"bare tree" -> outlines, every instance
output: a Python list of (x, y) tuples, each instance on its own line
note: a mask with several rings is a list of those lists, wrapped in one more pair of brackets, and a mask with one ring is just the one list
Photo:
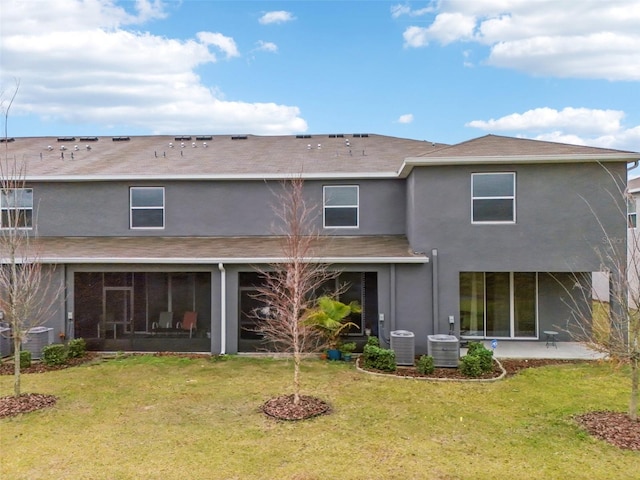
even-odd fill
[[(601, 266), (601, 271), (606, 274), (609, 286), (608, 291), (604, 292), (592, 286), (592, 275), (585, 276), (575, 275), (572, 286), (564, 285), (573, 318), (569, 321), (566, 329), (574, 339), (583, 343), (592, 349), (605, 355), (617, 364), (629, 366), (631, 384), (628, 415), (633, 420), (638, 419), (638, 408), (640, 369), (640, 289), (638, 279), (640, 279), (640, 237), (635, 228), (628, 229), (627, 238), (616, 237), (607, 232), (603, 223), (592, 209), (603, 234), (602, 243), (597, 252)], [(633, 200), (624, 187), (625, 183), (618, 179), (619, 191), (609, 193), (618, 206), (619, 215), (627, 221), (627, 202)]]
[(320, 263), (312, 260), (315, 255), (314, 250), (322, 240), (314, 226), (317, 215), (316, 205), (310, 205), (305, 201), (303, 188), (304, 183), (301, 177), (282, 183), (282, 192), (278, 194), (274, 210), (278, 222), (275, 233), (282, 239), (281, 248), (282, 262), (273, 264), (267, 269), (258, 269), (263, 279), (263, 283), (257, 290), (256, 298), (265, 305), (264, 311), (258, 313), (255, 331), (261, 334), (267, 343), (277, 351), (292, 354), (294, 367), (293, 380), (294, 405), (300, 403), (300, 365), (304, 354), (317, 351), (323, 346), (326, 340), (321, 331), (306, 321), (315, 304), (314, 293), (330, 280), (337, 278), (338, 272), (330, 271), (327, 264)]
[(16, 88), (6, 107), (2, 106), (5, 124), (4, 139), (4, 154), (0, 161), (0, 309), (3, 313), (4, 320), (10, 326), (14, 350), (14, 396), (21, 396), (20, 352), (31, 328), (42, 324), (50, 310), (57, 295), (52, 286), (54, 267), (44, 268), (38, 253), (35, 231), (35, 218), (33, 206), (32, 193), (26, 186), (26, 164), (9, 155), (8, 148), (7, 122), (10, 108), (17, 94), (19, 83), (16, 81)]

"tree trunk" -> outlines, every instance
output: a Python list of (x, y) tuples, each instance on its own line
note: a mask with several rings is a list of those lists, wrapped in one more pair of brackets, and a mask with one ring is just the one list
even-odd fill
[(632, 380), (630, 401), (629, 406), (629, 417), (633, 420), (638, 420), (638, 403), (639, 389), (640, 377), (639, 360), (636, 355), (630, 362), (631, 366), (631, 380)]
[(14, 395), (17, 397), (21, 395), (21, 375), (20, 371), (21, 367), (20, 363), (20, 359), (21, 343), (17, 337), (14, 337)]

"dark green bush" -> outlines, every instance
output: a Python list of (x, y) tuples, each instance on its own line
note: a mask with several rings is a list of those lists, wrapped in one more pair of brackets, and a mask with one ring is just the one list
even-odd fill
[(363, 367), (388, 372), (394, 372), (397, 368), (395, 357), (395, 352), (392, 350), (381, 348), (372, 344), (368, 344), (364, 346), (362, 358), (363, 358)]
[(27, 368), (31, 366), (32, 360), (32, 356), (30, 351), (21, 351), (20, 354), (20, 368)]
[(480, 358), (480, 366), (484, 374), (493, 371), (493, 352), (485, 347), (482, 343), (476, 342), (471, 342), (468, 346), (468, 350), (467, 355), (476, 356)]
[(68, 358), (78, 358), (83, 356), (86, 352), (86, 341), (82, 338), (78, 338), (69, 341), (67, 346), (68, 352)]
[(422, 355), (419, 359), (416, 366), (417, 371), (421, 374), (432, 374), (435, 369), (434, 360), (432, 356), (428, 355)]
[(61, 365), (65, 363), (67, 359), (67, 347), (62, 344), (53, 344), (47, 346), (43, 348), (43, 355), (42, 360), (45, 365), (52, 366)]
[(483, 372), (481, 364), (481, 358), (476, 355), (471, 355), (467, 354), (461, 358), (460, 371), (465, 375), (469, 377), (480, 377)]
[(380, 346), (378, 337), (373, 336), (369, 336), (371, 337), (368, 337), (366, 345), (370, 345), (372, 346), (379, 347)]

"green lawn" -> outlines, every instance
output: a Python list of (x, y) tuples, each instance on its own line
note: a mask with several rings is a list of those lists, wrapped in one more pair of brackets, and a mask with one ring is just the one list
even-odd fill
[[(58, 395), (59, 401), (54, 408), (0, 421), (0, 478), (8, 480), (27, 479), (345, 479), (631, 479), (640, 472), (640, 452), (623, 451), (588, 436), (572, 423), (571, 415), (592, 410), (611, 409), (627, 411), (628, 376), (606, 365), (570, 365), (533, 369), (497, 383), (440, 383), (372, 376), (355, 371), (353, 366), (310, 360), (304, 364), (304, 392), (327, 399), (335, 409), (331, 415), (296, 423), (278, 423), (259, 413), (259, 405), (270, 397), (289, 392), (292, 364), (285, 360), (230, 357), (227, 361), (146, 356), (121, 359), (54, 372), (23, 376), (23, 391)], [(12, 376), (0, 377), (0, 396), (12, 393)]]

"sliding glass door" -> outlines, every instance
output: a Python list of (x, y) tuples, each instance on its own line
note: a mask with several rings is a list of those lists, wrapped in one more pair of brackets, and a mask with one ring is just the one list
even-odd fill
[(461, 335), (465, 337), (515, 338), (537, 338), (537, 274), (530, 272), (460, 272), (460, 307)]

